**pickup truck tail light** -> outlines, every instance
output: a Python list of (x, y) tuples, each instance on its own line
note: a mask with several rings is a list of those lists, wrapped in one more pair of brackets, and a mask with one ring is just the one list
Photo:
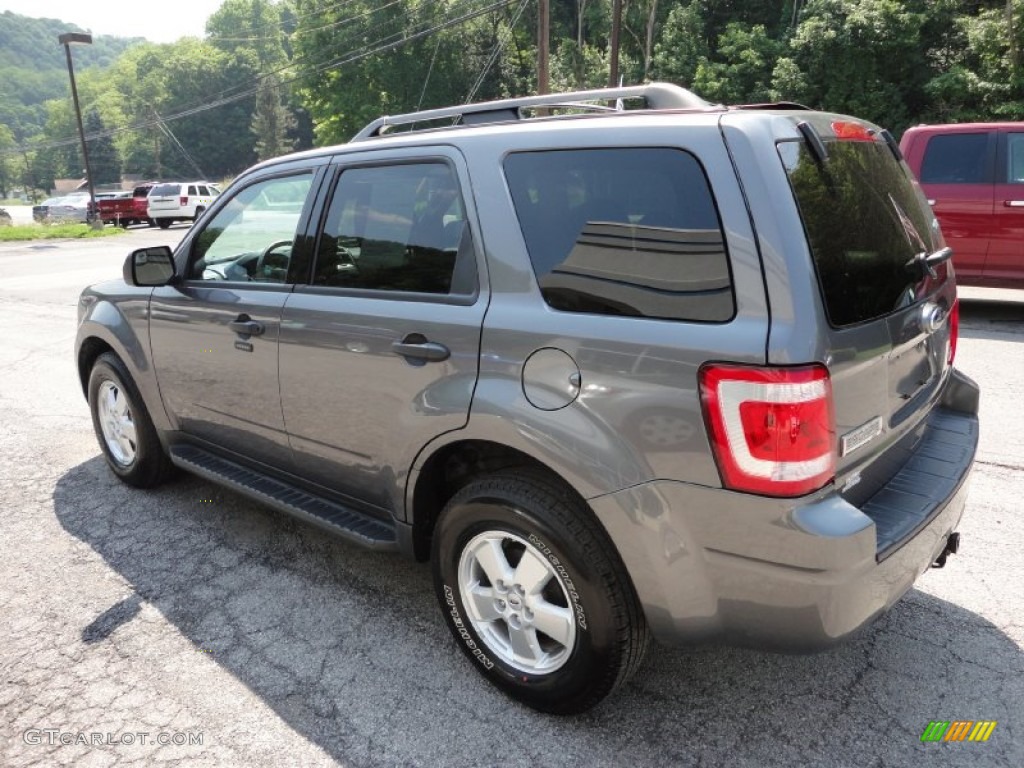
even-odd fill
[(837, 450), (832, 388), (828, 370), (822, 365), (794, 367), (753, 367), (711, 363), (700, 370), (701, 401), (715, 458), (725, 487), (733, 490), (777, 497), (791, 497), (807, 494), (827, 484), (835, 475)]

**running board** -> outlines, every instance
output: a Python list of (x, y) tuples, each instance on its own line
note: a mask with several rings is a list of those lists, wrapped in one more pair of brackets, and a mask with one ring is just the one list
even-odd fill
[(367, 548), (378, 550), (398, 550), (395, 526), (370, 516), (264, 475), (192, 445), (173, 445), (170, 450), (171, 461), (178, 467), (236, 491), (254, 500), (305, 521)]

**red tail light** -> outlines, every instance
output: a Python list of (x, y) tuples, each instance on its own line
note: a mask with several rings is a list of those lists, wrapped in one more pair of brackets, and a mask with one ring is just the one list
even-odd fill
[(952, 367), (955, 357), (959, 332), (959, 299), (955, 299), (949, 314), (949, 343), (948, 364)]
[(700, 372), (701, 399), (715, 457), (725, 486), (734, 490), (781, 497), (800, 496), (822, 487), (834, 477), (836, 466), (836, 434), (831, 383), (828, 370), (821, 365), (786, 368), (746, 367), (727, 365), (707, 365)]
[(180, 205), (184, 207), (188, 205), (188, 197), (186, 196), (181, 196), (180, 199)]

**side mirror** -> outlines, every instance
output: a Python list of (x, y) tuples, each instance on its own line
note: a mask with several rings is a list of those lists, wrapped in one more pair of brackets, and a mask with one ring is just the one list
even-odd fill
[(175, 276), (175, 267), (171, 249), (165, 245), (155, 247), (138, 249), (130, 253), (124, 264), (123, 271), (123, 278), (127, 284), (139, 287), (161, 287), (171, 282)]

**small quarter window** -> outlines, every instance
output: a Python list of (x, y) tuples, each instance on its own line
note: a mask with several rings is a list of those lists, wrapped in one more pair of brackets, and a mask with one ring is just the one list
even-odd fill
[(548, 305), (560, 311), (709, 322), (727, 321), (734, 315), (734, 301), (724, 237), (709, 184), (697, 159), (686, 151), (664, 148), (624, 148), (546, 151), (510, 154), (503, 167), (527, 248), (543, 296)]

